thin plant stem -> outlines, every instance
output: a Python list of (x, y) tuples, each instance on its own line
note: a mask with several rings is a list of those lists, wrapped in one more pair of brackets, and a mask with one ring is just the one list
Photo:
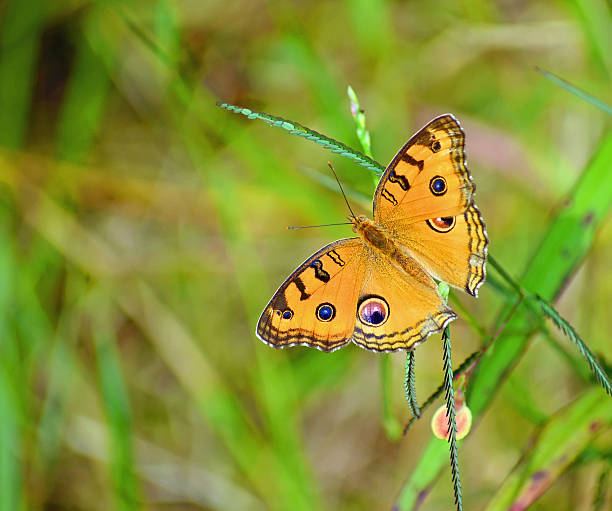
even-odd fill
[(458, 511), (462, 511), (463, 507), (462, 500), (462, 494), (458, 461), (458, 454), (456, 432), (457, 433), (455, 404), (453, 382), (453, 373), (451, 357), (451, 348), (450, 329), (447, 325), (442, 334), (443, 344), (444, 382), (446, 402), (446, 411), (448, 419), (449, 432), (448, 437), (450, 452), (450, 462), (455, 502)]
[(290, 134), (299, 136), (316, 143), (324, 148), (331, 150), (334, 153), (352, 160), (358, 164), (376, 173), (380, 173), (385, 169), (382, 165), (364, 154), (351, 148), (340, 142), (308, 128), (296, 122), (261, 112), (256, 112), (248, 109), (222, 102), (218, 102), (216, 105), (229, 111), (243, 115), (250, 119), (259, 119), (274, 127), (279, 127), (287, 130)]
[(415, 350), (411, 350), (407, 352), (406, 365), (406, 372), (404, 384), (405, 387), (406, 397), (413, 416), (416, 419), (420, 418), (421, 413), (416, 395), (415, 380)]
[[(445, 389), (443, 381), (438, 387), (422, 404), (420, 408), (421, 414), (434, 403), (437, 398), (441, 396)], [(472, 364), (480, 354), (480, 350), (477, 350), (468, 356), (454, 371), (454, 375), (459, 375), (472, 365)], [(403, 429), (403, 433), (405, 436), (411, 427), (417, 419), (416, 417), (412, 417), (406, 424)]]

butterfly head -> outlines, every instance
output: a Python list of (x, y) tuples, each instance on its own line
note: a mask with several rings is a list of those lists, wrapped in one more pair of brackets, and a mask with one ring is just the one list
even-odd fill
[(358, 233), (364, 230), (365, 226), (372, 222), (367, 217), (363, 215), (358, 216), (349, 216), (348, 219), (352, 224), (352, 228), (353, 232)]

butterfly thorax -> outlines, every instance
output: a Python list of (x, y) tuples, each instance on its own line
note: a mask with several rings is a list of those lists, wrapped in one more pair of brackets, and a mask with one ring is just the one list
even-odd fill
[(397, 245), (383, 227), (377, 224), (373, 221), (362, 215), (361, 215), (356, 218), (352, 219), (353, 223), (353, 231), (357, 233), (367, 245), (372, 247), (378, 252), (382, 253), (390, 257), (392, 257), (398, 249)]
[(353, 231), (357, 233), (368, 247), (370, 247), (377, 256), (386, 258), (393, 264), (423, 283), (429, 283), (429, 279), (423, 271), (417, 262), (405, 249), (401, 249), (394, 240), (392, 233), (388, 232), (385, 228), (364, 216), (362, 214), (356, 218), (352, 219), (353, 225)]

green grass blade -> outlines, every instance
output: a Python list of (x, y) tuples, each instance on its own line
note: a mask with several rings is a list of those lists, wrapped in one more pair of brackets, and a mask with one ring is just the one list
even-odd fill
[(598, 480), (592, 507), (592, 511), (603, 511), (606, 499), (606, 493), (608, 493), (611, 487), (610, 480), (611, 468), (609, 464), (601, 471), (599, 479)]
[(94, 138), (100, 127), (106, 100), (110, 87), (110, 72), (115, 62), (115, 49), (111, 42), (112, 34), (100, 28), (111, 25), (106, 18), (110, 11), (102, 9), (93, 9), (85, 18), (82, 28), (82, 36), (79, 42), (74, 68), (70, 77), (58, 124), (58, 130), (56, 142), (58, 157), (70, 161), (82, 161), (87, 154)]
[(612, 423), (612, 408), (609, 404), (609, 398), (598, 389), (594, 388), (585, 393), (573, 403), (551, 417), (527, 444), (527, 449), (521, 461), (503, 483), (485, 509), (487, 511), (524, 510), (536, 500), (550, 487), (597, 435), (607, 430)]
[[(511, 287), (521, 296), (527, 296), (537, 303), (537, 307), (532, 305), (533, 312), (538, 316), (541, 311), (545, 316), (553, 320), (559, 329), (576, 344), (581, 354), (586, 361), (592, 373), (608, 394), (612, 395), (612, 385), (601, 365), (594, 354), (590, 350), (571, 325), (545, 300), (538, 295), (530, 292), (522, 288), (505, 270), (491, 255), (489, 259), (491, 264)], [(583, 366), (577, 366), (577, 363), (563, 348), (553, 341), (545, 325), (541, 324), (540, 329), (552, 344), (555, 350), (561, 353), (575, 371), (583, 378), (584, 372)]]
[(536, 67), (536, 70), (549, 80), (559, 86), (578, 97), (586, 101), (607, 114), (612, 116), (612, 106), (611, 106), (561, 78), (545, 70)]
[(567, 3), (569, 7), (573, 9), (576, 14), (577, 25), (583, 29), (585, 42), (587, 43), (592, 62), (599, 64), (602, 72), (601, 77), (609, 80), (612, 76), (612, 56), (610, 50), (612, 46), (612, 38), (610, 28), (612, 21), (612, 13), (609, 2), (597, 0), (574, 0)]
[(19, 0), (7, 0), (0, 10), (0, 78), (0, 137), (0, 145), (16, 148), (22, 146), (25, 139), (30, 110), (30, 105), (35, 77), (35, 67), (43, 24), (45, 18), (46, 4), (45, 0), (32, 0), (25, 3)]
[(22, 489), (21, 438), (19, 425), (21, 421), (18, 401), (16, 399), (16, 392), (11, 383), (6, 367), (2, 364), (0, 371), (0, 492), (0, 509), (7, 510), (19, 510), (23, 509)]
[(18, 264), (13, 253), (11, 241), (3, 221), (0, 233), (0, 301), (0, 369), (0, 510), (20, 510), (24, 508), (23, 481), (24, 468), (22, 447), (23, 441), (21, 426), (23, 422), (22, 399), (27, 383), (23, 373), (18, 336), (15, 335), (12, 319), (13, 314), (12, 310), (14, 297)]
[(40, 467), (43, 472), (50, 472), (62, 451), (62, 435), (67, 423), (66, 410), (71, 392), (74, 388), (76, 377), (76, 364), (73, 354), (68, 346), (63, 332), (64, 328), (60, 327), (60, 332), (56, 336), (47, 356), (47, 391), (42, 405), (41, 416), (37, 429), (37, 435), (36, 444)]
[[(106, 414), (109, 432), (110, 456), (109, 472), (113, 483), (116, 508), (123, 511), (136, 510), (141, 508), (141, 499), (135, 474), (132, 450), (131, 417), (130, 406), (117, 351), (115, 347), (115, 340), (106, 327), (98, 322), (94, 332), (94, 338), (97, 360), (98, 374), (103, 406)], [(99, 310), (95, 315), (99, 317)]]

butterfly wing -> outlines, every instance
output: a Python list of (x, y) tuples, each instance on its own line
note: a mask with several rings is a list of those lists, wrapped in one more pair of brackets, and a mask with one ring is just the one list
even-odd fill
[(488, 241), (484, 224), (479, 211), (473, 203), (464, 213), (451, 217), (430, 219), (426, 221), (408, 225), (403, 230), (394, 225), (397, 241), (410, 252), (429, 273), (455, 287), (461, 288), (473, 296), (477, 296), (479, 286), (485, 281), (485, 267)]
[(395, 241), (410, 254), (434, 276), (475, 296), (480, 285), (484, 281), (488, 240), (484, 223), (479, 211), (473, 203), (474, 185), (465, 161), (464, 143), (465, 139), (463, 131), (457, 120), (450, 113), (434, 119), (409, 140), (394, 158), (380, 179), (374, 198), (374, 219), (393, 234)]
[(438, 292), (437, 287), (433, 280), (413, 258), (407, 256), (402, 258), (399, 265), (375, 254), (368, 267), (357, 305), (355, 329), (353, 335), (354, 342), (367, 349), (375, 351), (390, 351), (402, 349), (410, 349), (426, 339), (429, 335), (442, 329), (457, 316), (446, 304)]
[(454, 216), (465, 211), (472, 201), (474, 186), (465, 162), (464, 145), (464, 133), (456, 119), (451, 114), (445, 114), (431, 121), (408, 141), (396, 155), (381, 177), (374, 196), (374, 220), (381, 225), (402, 220), (414, 223), (432, 218)]
[(366, 264), (366, 247), (358, 237), (336, 241), (326, 246), (308, 259), (291, 274), (280, 287), (264, 310), (259, 320), (256, 331), (258, 337), (266, 343), (279, 348), (288, 346), (303, 345), (315, 347), (323, 351), (332, 351), (341, 347), (350, 341), (355, 325), (355, 312), (360, 289), (364, 279)]

